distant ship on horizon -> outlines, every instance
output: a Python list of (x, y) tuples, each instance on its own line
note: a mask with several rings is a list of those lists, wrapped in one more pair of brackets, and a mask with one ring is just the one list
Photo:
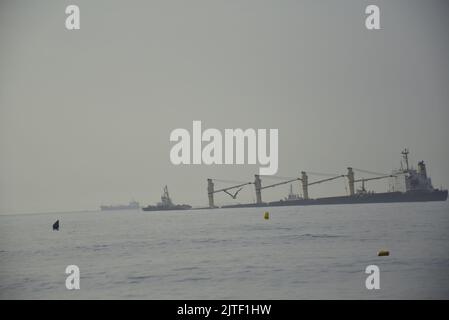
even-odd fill
[(101, 205), (100, 208), (102, 211), (121, 210), (136, 210), (141, 208), (139, 202), (132, 200), (126, 205), (122, 204), (116, 205)]

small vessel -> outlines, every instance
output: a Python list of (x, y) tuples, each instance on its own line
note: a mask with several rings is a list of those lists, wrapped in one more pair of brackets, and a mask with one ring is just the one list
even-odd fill
[(58, 220), (53, 224), (52, 229), (53, 227), (53, 231), (59, 231), (59, 220)]
[(119, 210), (133, 210), (140, 209), (140, 205), (139, 202), (132, 200), (126, 205), (101, 205), (100, 207), (102, 211)]
[(163, 193), (161, 197), (161, 202), (157, 203), (157, 205), (149, 205), (145, 207), (142, 208), (143, 211), (156, 211), (175, 210), (188, 210), (192, 208), (190, 205), (186, 205), (186, 204), (179, 205), (173, 204), (173, 203), (169, 195), (168, 188), (166, 185), (163, 190)]

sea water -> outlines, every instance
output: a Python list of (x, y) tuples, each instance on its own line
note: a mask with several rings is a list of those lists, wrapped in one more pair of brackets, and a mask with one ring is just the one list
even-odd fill
[[(155, 212), (126, 211), (0, 215), (0, 298), (5, 299), (417, 299), (449, 299), (449, 207), (447, 202), (429, 203), (379, 204), (200, 210)], [(364, 272), (368, 265), (378, 265), (380, 272), (380, 290), (368, 290), (364, 283), (369, 275)], [(68, 276), (65, 272), (67, 265), (77, 265), (80, 271), (80, 290), (67, 290), (65, 283)], [(383, 249), (391, 251), (388, 257), (378, 257), (377, 252)], [(52, 223), (60, 219), (60, 231), (52, 231)], [(269, 210), (269, 219), (264, 219), (264, 212)]]

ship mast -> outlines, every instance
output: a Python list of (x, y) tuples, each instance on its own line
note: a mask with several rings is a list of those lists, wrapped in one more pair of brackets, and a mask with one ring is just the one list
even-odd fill
[(405, 163), (406, 167), (406, 171), (409, 171), (409, 167), (408, 158), (409, 151), (406, 147), (401, 153), (403, 156)]
[(168, 188), (169, 187), (165, 186), (163, 191), (163, 195), (161, 197), (161, 201), (163, 205), (167, 207), (171, 207), (173, 204), (168, 192)]

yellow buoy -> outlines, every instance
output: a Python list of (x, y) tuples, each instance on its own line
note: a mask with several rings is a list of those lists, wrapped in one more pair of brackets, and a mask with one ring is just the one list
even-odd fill
[(389, 256), (389, 251), (387, 250), (381, 250), (378, 252), (378, 256)]
[(264, 217), (264, 219), (268, 220), (269, 218), (269, 212), (265, 212)]

